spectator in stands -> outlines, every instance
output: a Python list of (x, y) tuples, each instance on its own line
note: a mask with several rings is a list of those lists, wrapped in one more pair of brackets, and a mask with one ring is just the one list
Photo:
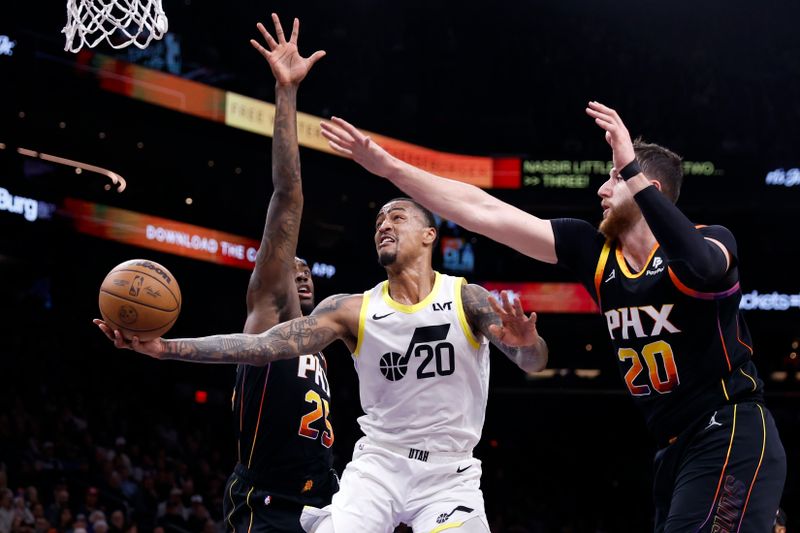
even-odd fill
[(6, 488), (2, 488), (0, 491), (0, 533), (10, 533), (14, 518), (13, 501), (12, 503), (13, 495), (12, 491)]
[(33, 514), (26, 504), (24, 497), (18, 496), (13, 498), (13, 508), (15, 519), (21, 525), (32, 527), (34, 525), (35, 519)]
[(191, 506), (187, 524), (188, 522), (188, 529), (193, 532), (200, 533), (203, 531), (206, 523), (210, 518), (210, 514), (208, 510), (204, 505), (202, 495), (196, 494), (191, 497)]
[(110, 518), (110, 525), (108, 529), (109, 533), (124, 533), (127, 531), (127, 527), (125, 515), (122, 510), (117, 509), (111, 513)]
[(188, 529), (188, 522), (182, 513), (183, 507), (179, 500), (176, 501), (174, 498), (170, 498), (166, 503), (165, 514), (159, 518), (157, 522), (159, 526), (163, 527), (164, 529), (169, 530), (174, 527), (184, 529)]
[(86, 489), (84, 504), (78, 508), (78, 512), (84, 514), (88, 517), (90, 517), (94, 511), (102, 510), (98, 502), (99, 493), (97, 487), (91, 486)]
[(62, 510), (69, 507), (69, 501), (70, 495), (65, 482), (60, 480), (54, 491), (54, 501), (47, 509), (45, 516), (49, 523), (58, 525), (60, 521)]

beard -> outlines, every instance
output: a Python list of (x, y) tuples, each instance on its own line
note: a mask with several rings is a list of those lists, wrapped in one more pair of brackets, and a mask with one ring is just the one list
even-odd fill
[(599, 223), (599, 230), (607, 239), (611, 240), (616, 239), (620, 235), (634, 226), (643, 215), (634, 200), (630, 199), (611, 209), (606, 217)]
[(397, 254), (396, 250), (391, 251), (379, 252), (378, 257), (378, 261), (380, 265), (384, 267), (389, 266), (395, 263), (397, 259)]

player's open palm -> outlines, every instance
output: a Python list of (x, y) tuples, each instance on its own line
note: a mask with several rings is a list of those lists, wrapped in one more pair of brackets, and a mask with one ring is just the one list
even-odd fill
[(307, 58), (302, 57), (299, 52), (297, 44), (299, 33), (299, 20), (295, 17), (289, 42), (285, 39), (285, 35), (278, 16), (273, 12), (272, 18), (275, 29), (276, 39), (267, 31), (263, 24), (259, 22), (257, 26), (267, 45), (268, 49), (264, 47), (254, 39), (250, 41), (252, 45), (268, 62), (278, 84), (283, 85), (297, 85), (304, 79), (314, 64), (320, 59), (326, 55), (326, 51), (317, 51)]
[(593, 101), (588, 104), (586, 112), (590, 117), (594, 118), (597, 125), (605, 130), (605, 139), (611, 147), (613, 152), (613, 166), (619, 170), (635, 159), (635, 154), (629, 131), (615, 110), (604, 105), (598, 102)]
[(93, 323), (113, 342), (115, 347), (119, 349), (130, 349), (160, 360), (165, 351), (165, 346), (160, 337), (149, 341), (142, 342), (136, 336), (131, 342), (125, 339), (119, 330), (114, 330), (110, 327), (102, 320), (94, 318)]
[(525, 314), (518, 298), (511, 302), (507, 291), (501, 291), (501, 302), (489, 294), (488, 301), (501, 321), (500, 325), (493, 324), (489, 326), (489, 330), (499, 341), (508, 346), (531, 346), (539, 342), (539, 337), (536, 326), (537, 314), (532, 312), (529, 317)]
[(332, 117), (331, 122), (321, 122), (322, 134), (327, 140), (332, 149), (341, 155), (352, 159), (373, 174), (383, 177), (388, 176), (395, 158), (368, 136), (364, 134), (353, 125), (338, 117)]

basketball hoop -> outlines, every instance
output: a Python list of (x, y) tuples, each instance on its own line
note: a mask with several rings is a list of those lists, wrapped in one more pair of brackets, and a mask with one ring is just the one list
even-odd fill
[(62, 31), (66, 36), (65, 50), (77, 53), (84, 46), (92, 48), (105, 39), (112, 48), (117, 49), (123, 48), (132, 44), (143, 50), (153, 40), (160, 40), (168, 31), (168, 20), (163, 10), (161, 0), (67, 0), (67, 23)]

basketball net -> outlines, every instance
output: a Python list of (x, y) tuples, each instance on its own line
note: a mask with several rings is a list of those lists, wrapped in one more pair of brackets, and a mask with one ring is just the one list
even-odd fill
[(153, 39), (160, 40), (168, 30), (168, 21), (161, 4), (161, 0), (67, 0), (67, 23), (62, 31), (66, 36), (65, 51), (78, 52), (84, 46), (92, 48), (105, 39), (112, 48), (117, 49), (123, 48), (132, 44), (143, 50)]

